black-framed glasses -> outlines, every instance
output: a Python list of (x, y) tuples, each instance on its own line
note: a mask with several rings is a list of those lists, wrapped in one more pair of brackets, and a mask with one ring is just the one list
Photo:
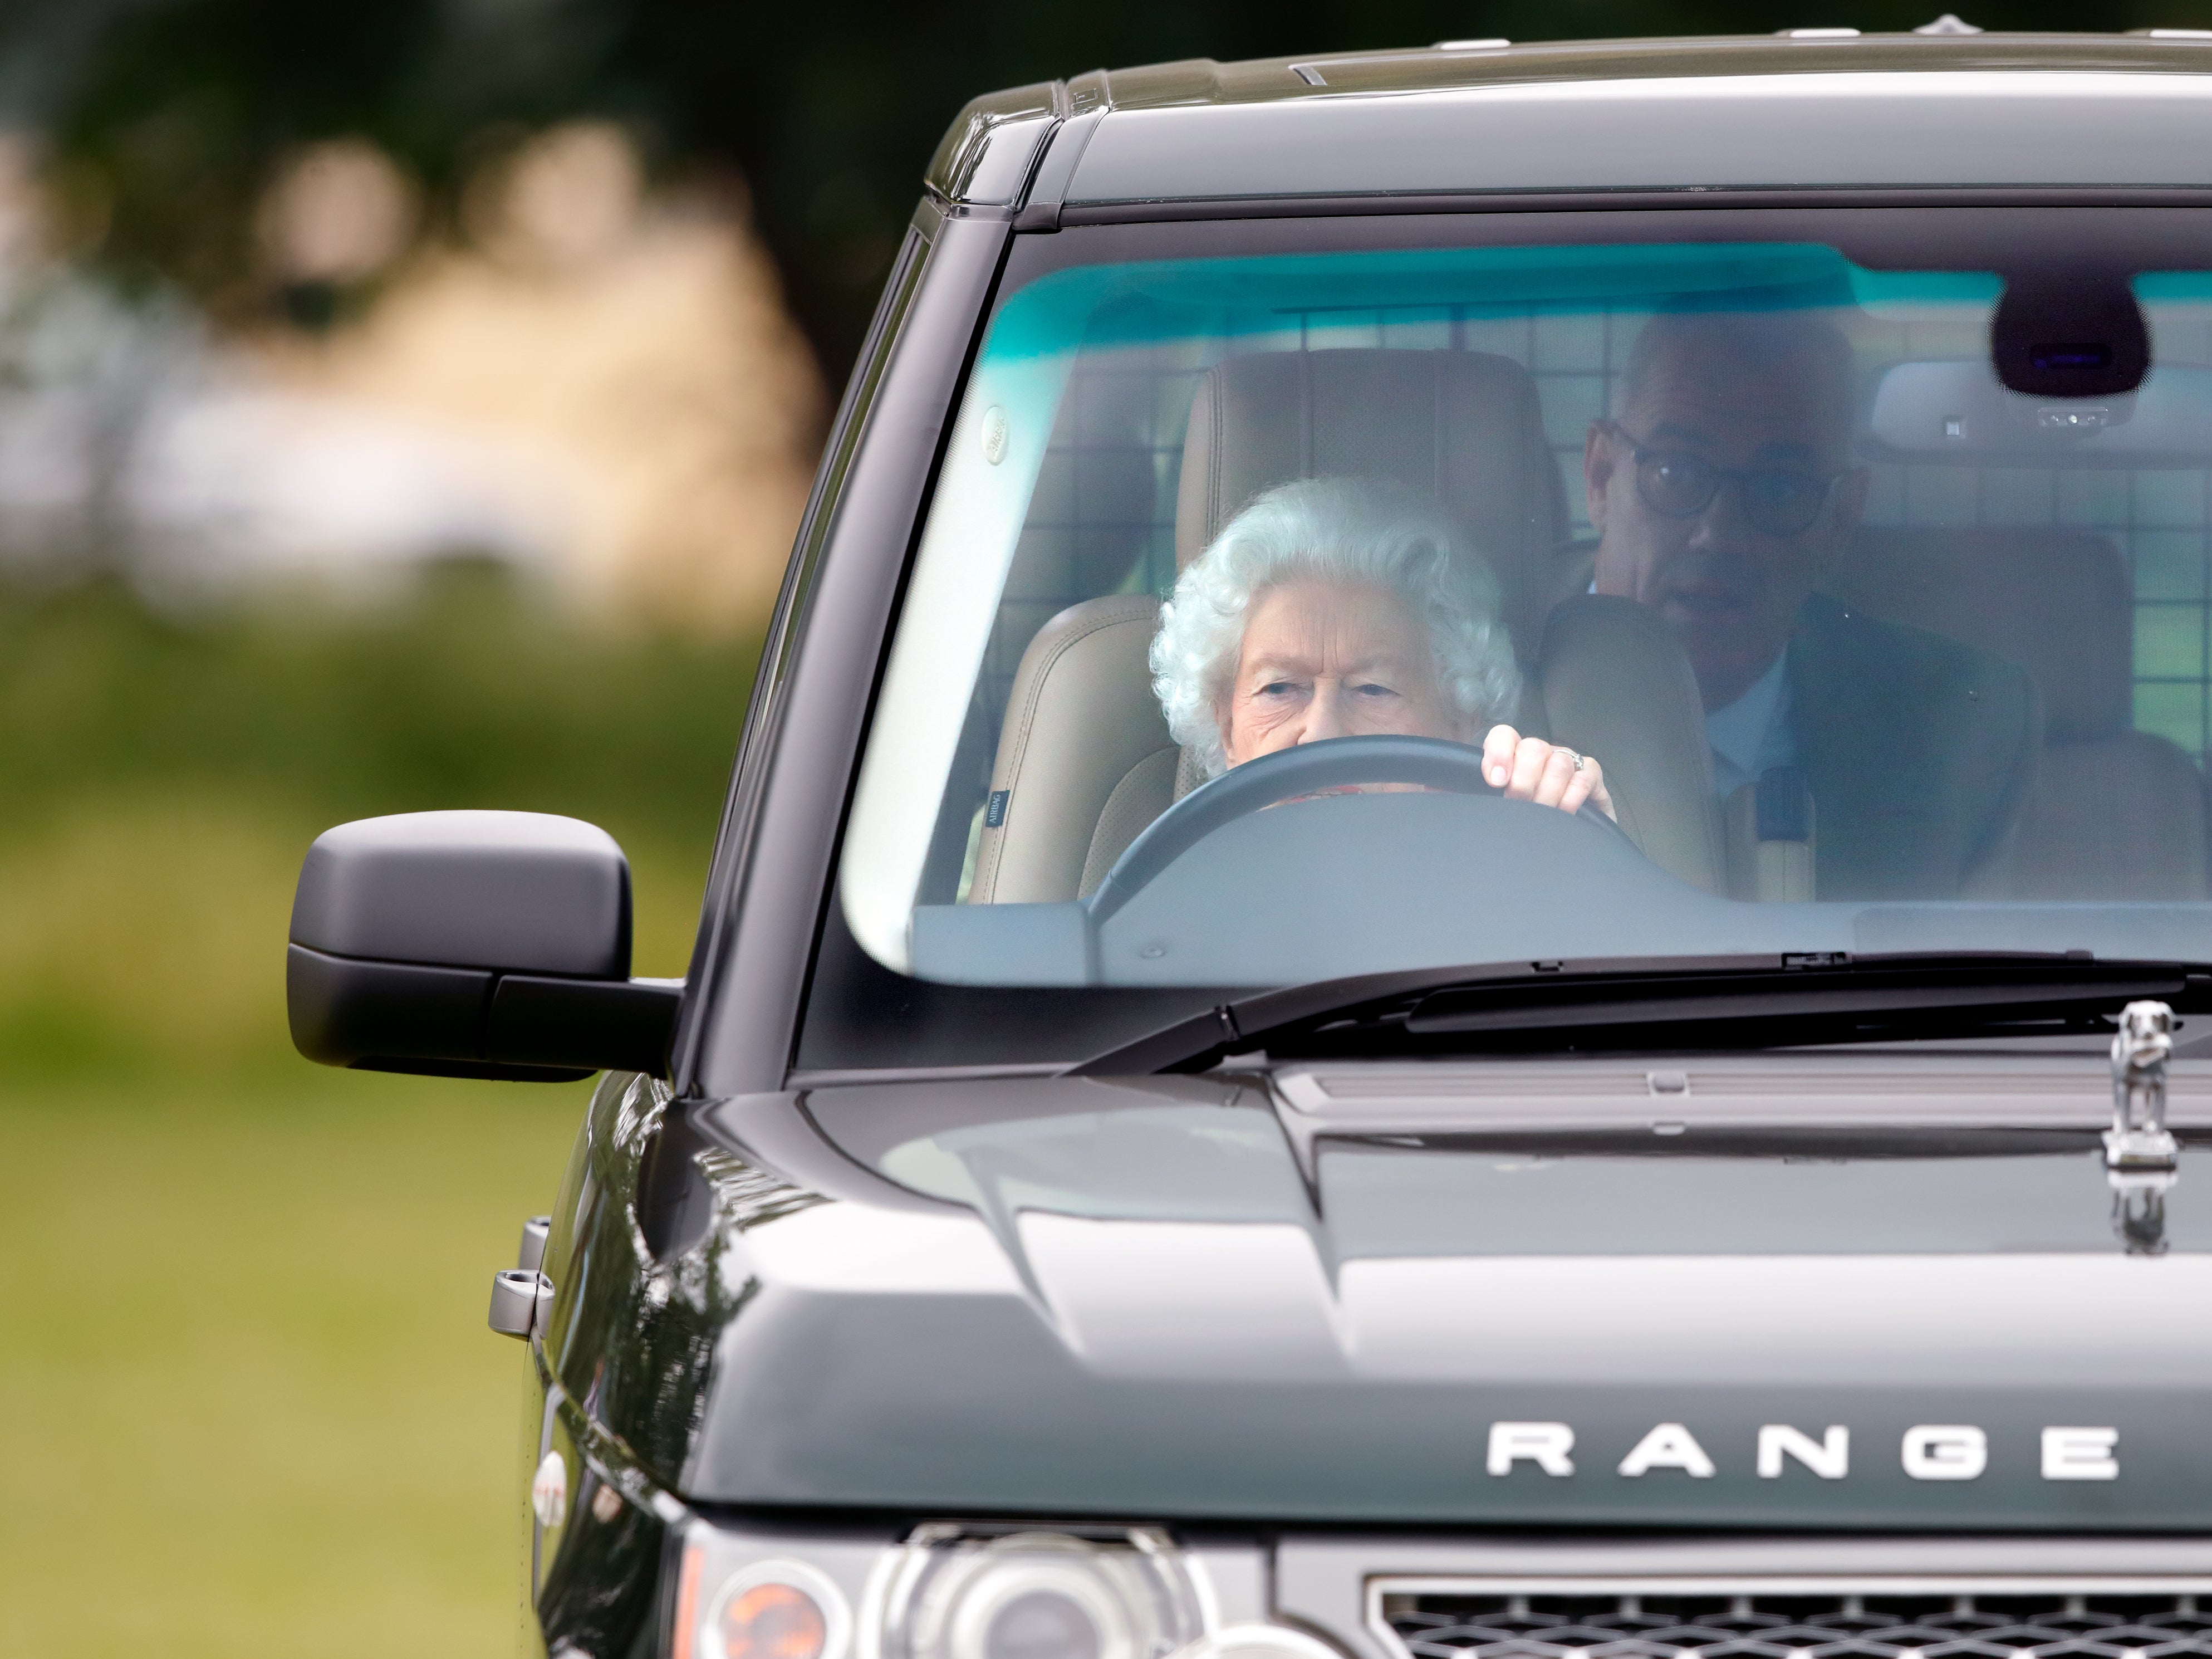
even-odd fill
[(1723, 467), (1691, 453), (1646, 448), (1616, 422), (1601, 422), (1601, 428), (1632, 448), (1639, 495), (1647, 507), (1665, 517), (1684, 519), (1697, 516), (1710, 506), (1723, 483), (1734, 483), (1747, 521), (1763, 533), (1780, 537), (1800, 535), (1817, 520), (1842, 472), (1825, 474), (1785, 466)]

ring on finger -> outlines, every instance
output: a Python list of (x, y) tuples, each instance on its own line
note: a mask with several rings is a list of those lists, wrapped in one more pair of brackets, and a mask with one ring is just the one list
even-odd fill
[(1573, 770), (1578, 773), (1584, 769), (1587, 757), (1578, 752), (1561, 745), (1557, 751), (1570, 758)]

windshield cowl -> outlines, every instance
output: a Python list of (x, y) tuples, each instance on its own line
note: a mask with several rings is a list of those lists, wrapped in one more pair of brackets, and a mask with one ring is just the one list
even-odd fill
[(1540, 962), (1328, 982), (1236, 1000), (1083, 1063), (1078, 1074), (1194, 1070), (1316, 1058), (1607, 1049), (1686, 1050), (2092, 1033), (2108, 1037), (2122, 1006), (2154, 998), (2184, 1012), (2212, 1011), (2212, 973), (2198, 963), (2098, 963), (2081, 952), (1972, 956), (1904, 954), (1863, 957), (1826, 952), (1686, 963)]

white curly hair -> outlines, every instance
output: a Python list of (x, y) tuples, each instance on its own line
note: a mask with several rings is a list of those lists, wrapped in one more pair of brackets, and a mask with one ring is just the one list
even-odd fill
[(1181, 574), (1162, 614), (1149, 653), (1154, 688), (1174, 738), (1193, 751), (1210, 779), (1228, 768), (1217, 714), (1237, 668), (1247, 616), (1255, 594), (1268, 586), (1298, 579), (1382, 587), (1401, 595), (1429, 627), (1440, 685), (1454, 707), (1472, 723), (1511, 717), (1522, 684), (1509, 636), (1500, 617), (1502, 592), (1488, 564), (1468, 550), (1432, 504), (1401, 486), (1364, 478), (1329, 477), (1280, 484), (1255, 497)]

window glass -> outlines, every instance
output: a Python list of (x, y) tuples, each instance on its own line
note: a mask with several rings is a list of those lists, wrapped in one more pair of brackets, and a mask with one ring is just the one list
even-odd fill
[[(1274, 985), (1396, 969), (1533, 959), (2008, 948), (2197, 959), (2207, 927), (2208, 465), (2212, 465), (2212, 279), (2182, 270), (2135, 278), (2152, 364), (2139, 392), (2068, 397), (2007, 391), (1991, 362), (2003, 276), (1990, 270), (1872, 268), (1817, 242), (1735, 242), (1395, 250), (1086, 264), (1040, 276), (1001, 303), (959, 406), (870, 731), (839, 872), (843, 920), (867, 954), (902, 975), (980, 985)], [(2051, 374), (2126, 346), (2062, 332), (2025, 343)]]

